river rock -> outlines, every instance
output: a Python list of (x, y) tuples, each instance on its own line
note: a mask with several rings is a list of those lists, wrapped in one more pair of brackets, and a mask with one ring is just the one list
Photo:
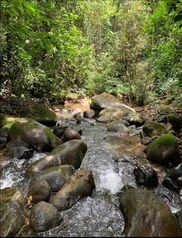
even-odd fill
[(24, 225), (23, 208), (25, 204), (25, 199), (21, 193), (21, 192), (13, 188), (6, 188), (0, 190), (0, 212), (1, 216), (0, 221), (0, 225), (1, 229), (0, 230), (0, 236), (3, 237), (12, 236), (16, 235), (23, 226)]
[(59, 210), (64, 210), (69, 208), (75, 204), (79, 199), (85, 196), (89, 196), (91, 194), (94, 187), (94, 181), (91, 172), (83, 170), (77, 170), (71, 177), (64, 185), (59, 191), (57, 194), (52, 196), (50, 200), (51, 203)]
[(32, 229), (33, 230), (37, 232), (40, 232), (48, 230), (53, 227), (58, 225), (60, 221), (58, 212), (56, 208), (51, 204), (50, 204), (43, 201), (37, 204), (31, 209), (30, 218), (30, 226)]
[(179, 131), (182, 127), (182, 112), (176, 112), (174, 113), (169, 113), (168, 118), (168, 120), (172, 125), (175, 131)]
[(157, 137), (163, 134), (167, 133), (167, 131), (166, 127), (162, 124), (156, 121), (147, 121), (143, 126), (143, 130), (144, 136), (153, 137), (153, 136), (157, 136)]
[(144, 119), (140, 117), (142, 116), (138, 115), (140, 114), (132, 111), (130, 112), (129, 110), (129, 113), (122, 118), (127, 121), (130, 125), (134, 125), (138, 127), (139, 126), (143, 125), (144, 123)]
[(53, 132), (58, 138), (62, 138), (64, 131), (67, 127), (68, 126), (55, 126), (53, 130)]
[(129, 133), (129, 129), (121, 122), (123, 121), (115, 121), (113, 122), (112, 122), (108, 124), (107, 125), (107, 131), (115, 132), (119, 132), (123, 134), (127, 134)]
[(19, 159), (23, 159), (27, 160), (31, 158), (32, 157), (34, 152), (34, 148), (27, 143), (24, 142), (19, 139), (15, 140), (14, 140), (7, 143), (6, 146), (8, 152), (8, 156), (10, 156), (12, 158)]
[(81, 137), (79, 133), (72, 127), (69, 127), (65, 128), (65, 129), (63, 133), (62, 140), (64, 142), (71, 140), (76, 139), (82, 140), (81, 139)]
[(97, 119), (98, 122), (107, 123), (117, 120), (121, 119), (122, 118), (129, 113), (127, 112), (125, 112), (118, 108), (105, 108), (107, 109), (103, 109), (99, 114), (99, 117)]
[(99, 112), (104, 109), (110, 107), (111, 107), (115, 104), (119, 102), (118, 101), (113, 95), (106, 93), (102, 93), (102, 94), (94, 96), (91, 100), (92, 100), (91, 103), (90, 108), (97, 112), (97, 111)]
[(50, 197), (51, 192), (51, 188), (47, 181), (46, 180), (42, 180), (34, 181), (36, 180), (32, 181), (31, 181), (29, 185), (28, 197), (32, 196), (32, 201), (33, 203), (37, 203), (41, 201), (48, 201)]
[(95, 111), (91, 109), (90, 110), (84, 111), (83, 114), (84, 118), (93, 119), (95, 116)]
[(35, 184), (39, 181), (46, 180), (50, 187), (52, 192), (57, 192), (64, 184), (70, 177), (74, 172), (74, 167), (70, 165), (63, 165), (61, 166), (54, 166), (50, 168), (43, 170), (40, 172), (35, 176), (31, 179), (30, 184)]
[(17, 203), (21, 206), (23, 207), (25, 205), (25, 201), (26, 201), (22, 193), (18, 190), (14, 188), (6, 187), (8, 188), (0, 189), (0, 203), (6, 203), (13, 202)]
[(55, 113), (51, 110), (50, 110), (46, 104), (42, 104), (39, 102), (32, 102), (32, 101), (28, 103), (29, 110), (28, 111), (25, 115), (24, 113), (24, 117), (28, 117), (34, 119), (34, 120), (39, 122), (47, 126), (54, 126), (56, 123), (57, 117)]
[(73, 165), (75, 169), (79, 168), (87, 150), (87, 146), (85, 142), (81, 140), (72, 140), (64, 143), (55, 148), (54, 150), (45, 157), (33, 163), (28, 167), (26, 171), (26, 175), (30, 177), (30, 176), (34, 175), (42, 170), (49, 168), (53, 166), (63, 165), (67, 164), (68, 165)]
[(142, 185), (148, 188), (153, 188), (157, 186), (158, 186), (158, 177), (156, 171), (151, 168), (138, 167), (136, 168), (135, 168), (133, 172), (137, 183), (138, 185)]
[(182, 237), (182, 231), (178, 221), (169, 208), (162, 199), (153, 194), (152, 192), (141, 189), (130, 189), (124, 193), (120, 197), (120, 208), (125, 220), (125, 226), (123, 234), (127, 237)]
[(167, 173), (162, 183), (162, 185), (177, 192), (182, 188), (182, 163), (180, 164), (174, 168), (171, 169), (167, 171)]
[(171, 164), (174, 166), (180, 163), (180, 159), (178, 150), (177, 141), (176, 137), (174, 135), (170, 134), (164, 134), (157, 138), (149, 144), (145, 151), (146, 153), (146, 158), (152, 162), (163, 165), (167, 165)]
[(61, 143), (60, 139), (54, 135), (54, 133), (47, 127), (31, 119), (21, 118), (15, 118), (15, 120), (12, 124), (9, 130), (8, 136), (9, 140), (15, 140), (19, 139), (40, 151), (50, 151)]

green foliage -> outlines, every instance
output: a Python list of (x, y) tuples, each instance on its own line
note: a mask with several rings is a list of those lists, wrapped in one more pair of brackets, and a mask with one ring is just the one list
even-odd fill
[(158, 94), (163, 95), (175, 94), (177, 87), (182, 89), (182, 62), (181, 58), (182, 52), (181, 43), (182, 33), (181, 24), (182, 0), (154, 0), (150, 1), (144, 0), (106, 0), (102, 1), (92, 0), (18, 0), (1, 0), (0, 38), (1, 42), (0, 49), (0, 94), (8, 94), (23, 97), (27, 95), (39, 98), (64, 97), (69, 93), (90, 94), (108, 92), (116, 95), (121, 94), (128, 94), (131, 102), (141, 105), (148, 101), (153, 87)]
[(160, 0), (154, 11), (150, 14), (147, 22), (145, 28), (145, 30), (148, 35), (150, 44), (148, 44), (147, 54), (150, 62), (150, 66), (152, 70), (151, 76), (155, 81), (155, 86), (156, 92), (162, 95), (170, 95), (168, 90), (169, 84), (175, 92), (176, 85), (181, 86), (182, 74), (182, 52), (181, 43), (182, 33), (181, 24), (182, 22), (178, 16), (182, 9), (181, 6), (182, 1), (176, 1), (164, 0)]

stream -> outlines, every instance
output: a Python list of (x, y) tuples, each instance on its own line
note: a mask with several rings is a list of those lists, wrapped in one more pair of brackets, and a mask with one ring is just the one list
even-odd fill
[[(142, 145), (138, 142), (140, 127), (138, 130), (133, 127), (129, 136), (118, 134), (120, 133), (108, 132), (105, 124), (99, 123), (91, 124), (83, 121), (80, 125), (73, 125), (82, 131), (82, 139), (87, 143), (88, 149), (82, 163), (81, 168), (86, 168), (92, 171), (95, 184), (95, 188), (91, 197), (86, 197), (79, 200), (74, 206), (67, 210), (59, 213), (63, 219), (59, 226), (44, 232), (39, 233), (38, 235), (46, 237), (115, 237), (122, 236), (122, 232), (124, 228), (124, 219), (119, 207), (118, 196), (124, 185), (129, 185), (133, 187), (137, 187), (133, 173), (134, 169), (138, 163), (145, 165), (152, 166), (144, 157)], [(28, 180), (23, 177), (22, 165), (25, 161), (16, 159), (2, 162), (4, 167), (0, 181), (0, 185), (1, 189), (7, 187), (14, 187), (19, 188), (25, 196), (28, 188)], [(164, 173), (160, 167), (156, 167), (159, 179), (159, 186), (151, 190), (165, 200), (173, 213), (181, 209), (181, 202), (178, 194), (168, 189), (161, 185), (162, 178), (164, 177)], [(29, 162), (30, 163), (39, 159), (46, 155), (42, 153), (35, 153)]]

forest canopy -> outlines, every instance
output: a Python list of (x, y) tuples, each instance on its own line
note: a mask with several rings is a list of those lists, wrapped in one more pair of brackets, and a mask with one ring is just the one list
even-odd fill
[(0, 96), (13, 95), (19, 98), (26, 97), (33, 97), (49, 99), (53, 97), (58, 98), (65, 97), (68, 92), (77, 92), (81, 95), (89, 95), (107, 92), (117, 95), (122, 94), (127, 94), (131, 102), (141, 106), (156, 96), (174, 98), (178, 101), (182, 101), (181, 89), (182, 85), (182, 12), (182, 0), (88, 0), (6, 0), (1, 0), (0, 29)]

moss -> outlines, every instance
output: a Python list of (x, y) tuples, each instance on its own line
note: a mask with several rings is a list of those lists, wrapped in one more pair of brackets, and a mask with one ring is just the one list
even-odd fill
[(44, 130), (45, 134), (47, 138), (48, 142), (49, 143), (54, 147), (58, 146), (60, 143), (60, 142), (59, 138), (56, 137), (54, 133), (49, 129), (51, 128), (46, 127)]
[(15, 188), (11, 188), (7, 187), (9, 188), (5, 188), (1, 190), (0, 191), (0, 202), (2, 203), (6, 203), (10, 201), (12, 197), (16, 192), (16, 189)]
[(153, 162), (158, 163), (162, 165), (166, 165), (170, 162), (174, 165), (178, 163), (179, 161), (179, 154), (177, 146), (177, 140), (175, 136), (171, 134), (167, 133), (169, 134), (165, 134), (159, 137), (150, 143), (146, 150), (147, 155), (147, 159)]
[(165, 146), (167, 147), (173, 145), (177, 146), (175, 145), (177, 145), (177, 141), (175, 136), (171, 134), (167, 133), (169, 134), (165, 134), (156, 139), (150, 144), (148, 149), (151, 150), (157, 149), (161, 146)]
[(158, 122), (154, 121), (149, 121), (145, 123), (143, 127), (143, 129), (144, 133), (148, 136), (152, 136), (151, 137), (156, 135), (159, 136), (162, 134), (168, 133), (167, 132), (167, 130), (164, 125)]
[(5, 115), (1, 114), (0, 117), (0, 125), (3, 129), (4, 128), (10, 129), (13, 124), (16, 120), (16, 118), (8, 115)]
[(56, 120), (56, 114), (53, 112), (48, 108), (44, 105), (36, 103), (32, 103), (31, 107), (31, 111), (32, 115), (34, 118), (40, 120), (38, 119), (45, 120)]

